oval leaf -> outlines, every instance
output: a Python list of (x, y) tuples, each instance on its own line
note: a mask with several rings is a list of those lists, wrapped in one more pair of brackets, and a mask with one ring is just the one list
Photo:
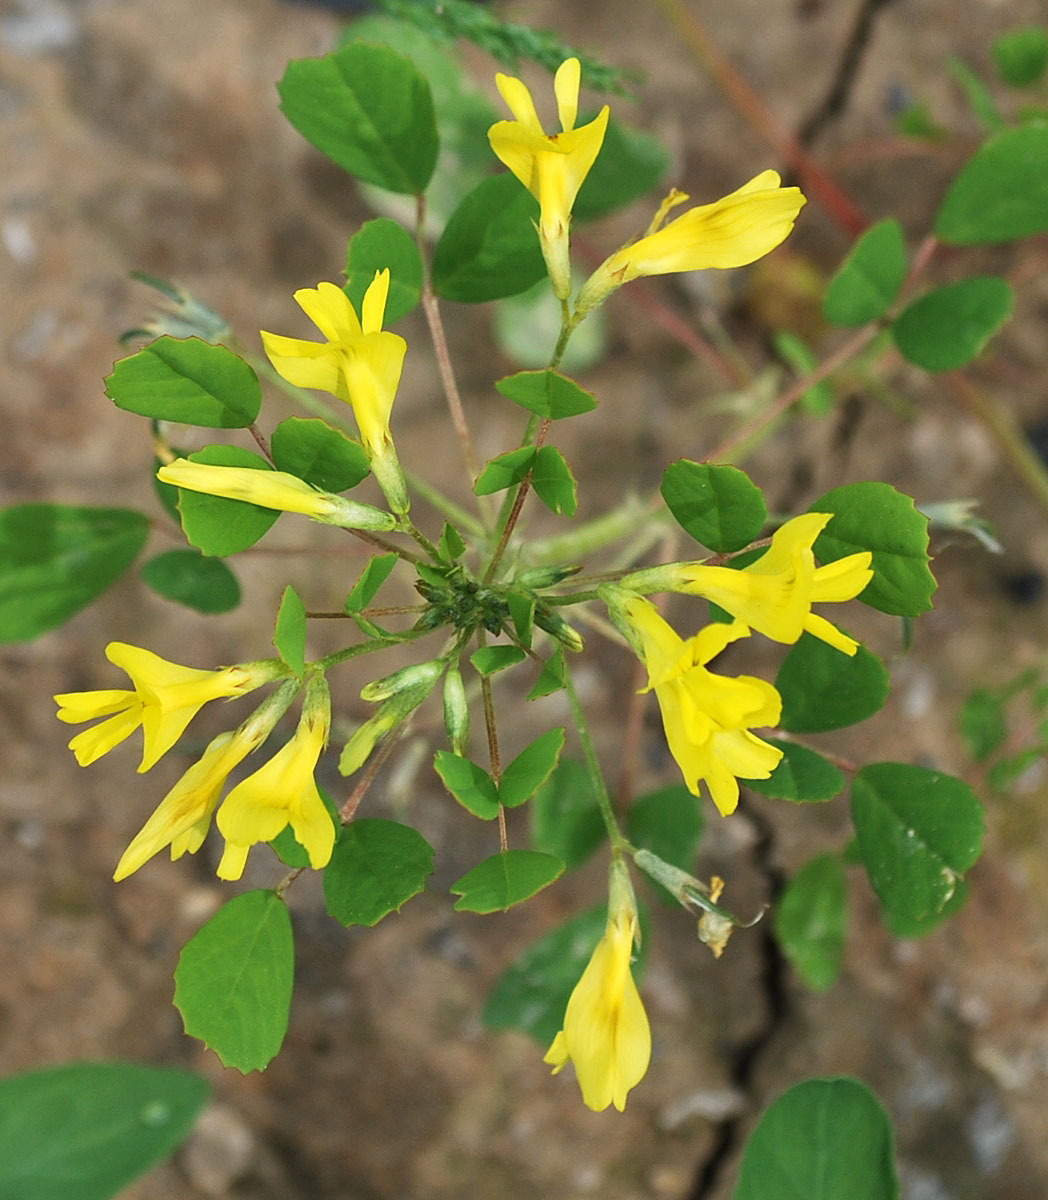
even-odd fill
[[(281, 512), (247, 502), (209, 495), (180, 488), (179, 508), (183, 530), (188, 541), (208, 556), (223, 557), (239, 552), (255, 544), (272, 526)], [(268, 463), (258, 455), (241, 447), (213, 445), (189, 455), (189, 461), (217, 465), (243, 467), (262, 470), (271, 469)]]
[(257, 377), (250, 366), (226, 347), (205, 342), (198, 338), (178, 339), (163, 335), (130, 357), (118, 361), (105, 381), (106, 393), (119, 408), (154, 419), (213, 428), (240, 428), (250, 426), (258, 416), (261, 400), (261, 388)]
[(931, 598), (938, 585), (929, 568), (928, 518), (917, 510), (912, 499), (881, 481), (850, 484), (828, 492), (813, 504), (810, 511), (835, 514), (815, 543), (814, 550), (821, 563), (828, 564), (853, 553), (869, 550), (873, 555), (874, 578), (859, 597), (862, 602), (879, 611), (893, 615), (916, 617), (932, 608)]
[(782, 751), (783, 757), (769, 778), (743, 781), (748, 788), (769, 797), (803, 803), (827, 801), (840, 794), (846, 785), (844, 773), (835, 765), (813, 750), (795, 743), (767, 737), (766, 742)]
[(511, 173), (486, 179), (466, 196), (452, 215), (435, 248), (433, 262), (433, 284), (438, 295), (451, 300), (473, 303), (511, 296), (527, 290), (547, 274), (535, 226), (539, 215), (538, 203)]
[(661, 489), (662, 497), (679, 525), (699, 543), (718, 553), (733, 552), (745, 547), (758, 537), (767, 518), (767, 511), (761, 490), (740, 470), (733, 466), (702, 464), (682, 459), (670, 465), (664, 473)]
[(574, 381), (552, 370), (522, 371), (497, 381), (495, 386), (500, 393), (526, 409), (540, 416), (556, 420), (581, 414), (593, 410), (597, 403), (593, 395)]
[(789, 1089), (767, 1109), (746, 1145), (733, 1200), (871, 1200), (898, 1200), (893, 1137), (889, 1120), (875, 1096), (859, 1081), (847, 1078), (811, 1079)]
[(447, 751), (437, 751), (434, 766), (448, 790), (460, 804), (475, 816), (485, 820), (494, 819), (499, 813), (499, 794), (493, 779), (485, 769), (472, 761)]
[(347, 282), (345, 290), (357, 312), (361, 312), (364, 296), (377, 271), (389, 268), (390, 278), (383, 324), (388, 327), (414, 309), (421, 296), (423, 284), (423, 266), (417, 245), (411, 235), (397, 222), (388, 218), (377, 218), (364, 223), (348, 243), (346, 273)]
[(205, 614), (220, 614), (236, 608), (241, 599), (241, 590), (237, 578), (225, 564), (217, 559), (204, 557), (196, 550), (183, 549), (164, 552), (142, 565), (141, 574), (144, 581), (157, 594)]
[(433, 172), (439, 145), (430, 86), (411, 61), (385, 46), (354, 42), (327, 57), (290, 61), (278, 88), (282, 111), (298, 132), (333, 161), (355, 177), (395, 193), (416, 194), (423, 192)]
[(564, 457), (556, 447), (545, 445), (536, 451), (532, 467), (532, 486), (539, 499), (555, 514), (573, 517), (577, 510), (577, 483)]
[(981, 852), (984, 824), (983, 808), (969, 786), (953, 776), (908, 764), (880, 763), (864, 767), (854, 778), (852, 794), (852, 812), (859, 848), (873, 887), (886, 909), (919, 923), (940, 913), (954, 895), (960, 876), (975, 863)]
[(370, 471), (369, 459), (362, 445), (320, 419), (291, 417), (281, 422), (272, 433), (271, 449), (276, 469), (296, 476), (322, 490), (338, 493), (351, 489), (367, 477)]
[(1048, 231), (1048, 124), (1029, 124), (1001, 132), (984, 143), (953, 182), (936, 217), (935, 233), (942, 241), (956, 245), (977, 245), (1004, 242)]
[(506, 808), (516, 807), (528, 801), (546, 781), (556, 766), (563, 748), (565, 739), (565, 728), (556, 728), (538, 737), (506, 767), (499, 782), (498, 799)]
[(28, 1072), (0, 1080), (0, 1195), (11, 1200), (109, 1200), (170, 1153), (185, 1138), (208, 1097), (209, 1087), (204, 1079), (186, 1071), (115, 1062), (78, 1064)]
[(936, 289), (908, 306), (892, 324), (892, 333), (899, 350), (908, 361), (930, 372), (941, 372), (961, 368), (974, 360), (992, 336), (1010, 318), (1014, 304), (1014, 292), (1006, 280), (984, 275)]
[(486, 859), (451, 886), (450, 891), (461, 898), (454, 905), (456, 910), (483, 913), (505, 910), (528, 899), (555, 881), (565, 870), (564, 862), (549, 855), (529, 850), (507, 850)]
[(287, 585), (283, 594), (275, 625), (273, 644), (281, 658), (300, 679), (304, 675), (307, 625), (305, 606), (298, 594), (291, 585)]
[(868, 718), (883, 707), (889, 691), (889, 675), (881, 660), (861, 645), (854, 656), (848, 656), (806, 632), (784, 659), (774, 683), (782, 698), (781, 728), (796, 733), (812, 733), (842, 728)]
[(823, 312), (828, 322), (843, 327), (858, 327), (879, 319), (895, 301), (898, 296), (907, 273), (907, 262), (904, 237), (901, 225), (895, 218), (887, 218), (872, 226), (858, 239), (842, 265), (830, 281), (823, 302)]
[(0, 511), (0, 643), (24, 642), (61, 625), (92, 602), (124, 573), (141, 551), (148, 537), (149, 522), (143, 514), (127, 509), (99, 508), (27, 503)]
[(416, 830), (394, 821), (379, 819), (362, 819), (350, 822), (343, 830), (322, 879), (328, 914), (346, 926), (356, 925), (373, 926), (389, 913), (400, 910), (407, 900), (424, 890), (426, 878), (433, 872), (434, 850)]
[(244, 1073), (265, 1067), (280, 1050), (287, 1028), (294, 975), (294, 949), (290, 918), (284, 902), (271, 890), (256, 890), (239, 895), (225, 904), (183, 948), (175, 974), (176, 989), (174, 1003), (182, 1015), (187, 1035), (198, 1038), (218, 1055), (224, 1066), (232, 1066)]
[(775, 915), (775, 932), (784, 952), (807, 986), (814, 992), (825, 992), (836, 982), (842, 966), (846, 939), (847, 901), (844, 865), (838, 855), (824, 854), (809, 861), (789, 882), (778, 904)]

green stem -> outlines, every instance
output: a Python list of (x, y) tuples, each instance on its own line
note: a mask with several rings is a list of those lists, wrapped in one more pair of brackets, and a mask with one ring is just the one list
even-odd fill
[(407, 514), (403, 514), (400, 518), (400, 530), (412, 537), (421, 548), (435, 561), (439, 563), (443, 561), (437, 548), (415, 525)]
[(414, 639), (405, 635), (382, 639), (378, 638), (351, 646), (335, 652), (307, 665), (309, 669), (325, 671), (348, 660)]
[(602, 773), (586, 719), (568, 666), (565, 661), (564, 676), (568, 698), (601, 815), (605, 825), (611, 845), (613, 856), (620, 857), (624, 850), (630, 850), (630, 844), (621, 831), (614, 812), (610, 795)]

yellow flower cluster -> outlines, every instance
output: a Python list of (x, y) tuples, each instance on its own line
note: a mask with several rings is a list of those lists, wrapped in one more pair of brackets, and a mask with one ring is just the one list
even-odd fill
[[(638, 277), (711, 268), (730, 268), (746, 265), (769, 253), (787, 237), (805, 200), (798, 187), (781, 187), (781, 177), (769, 169), (717, 202), (696, 207), (663, 226), (669, 211), (689, 198), (675, 189), (664, 201), (643, 237), (613, 253), (583, 285), (575, 305), (577, 320), (604, 301), (612, 291)], [(554, 294), (565, 303), (570, 295), (569, 234), (572, 207), (581, 186), (601, 151), (609, 119), (607, 105), (590, 124), (575, 129), (582, 70), (577, 58), (567, 59), (556, 72), (554, 88), (562, 132), (545, 134), (530, 93), (521, 80), (499, 73), (496, 84), (515, 120), (497, 122), (488, 132), (493, 152), (540, 202), (539, 236)]]
[[(126, 877), (167, 846), (174, 860), (201, 847), (217, 808), (218, 825), (227, 845), (217, 872), (222, 879), (240, 879), (251, 845), (273, 839), (289, 824), (316, 869), (327, 864), (335, 841), (335, 827), (314, 783), (315, 765), (327, 741), (330, 722), (328, 684), (321, 673), (310, 676), (297, 732), (267, 764), (235, 786), (218, 809), (221, 795), (231, 772), (265, 741), (300, 689), (298, 680), (288, 680), (233, 732), (221, 733), (170, 790), (123, 855), (113, 876), (117, 881)], [(70, 745), (82, 767), (94, 763), (142, 725), (145, 747), (139, 771), (146, 771), (173, 747), (197, 712), (210, 700), (236, 697), (287, 675), (287, 668), (276, 660), (209, 671), (181, 667), (143, 649), (112, 642), (106, 655), (129, 674), (134, 690), (101, 690), (57, 695), (59, 719), (74, 724), (101, 717), (106, 719), (72, 738)]]
[[(648, 689), (656, 692), (669, 747), (690, 790), (698, 796), (703, 780), (720, 812), (726, 815), (738, 806), (738, 779), (767, 779), (781, 758), (781, 752), (751, 733), (752, 729), (776, 725), (782, 703), (773, 685), (749, 676), (726, 678), (710, 672), (705, 665), (735, 640), (756, 632), (780, 643), (795, 644), (805, 631), (852, 656), (859, 644), (811, 609), (814, 603), (846, 601), (858, 596), (873, 577), (871, 552), (857, 553), (817, 567), (812, 546), (833, 515), (809, 512), (782, 524), (760, 558), (741, 569), (687, 562), (627, 574), (618, 589), (608, 589), (609, 608), (645, 663), (649, 677)], [(684, 641), (639, 592), (674, 591), (701, 596), (725, 609), (735, 620), (730, 624), (711, 625)]]

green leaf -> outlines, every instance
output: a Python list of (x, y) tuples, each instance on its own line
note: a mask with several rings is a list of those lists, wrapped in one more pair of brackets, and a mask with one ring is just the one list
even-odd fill
[(477, 672), (483, 676), (489, 676), (523, 661), (526, 656), (524, 652), (515, 646), (496, 645), (479, 649), (470, 656), (471, 663)]
[(522, 371), (498, 380), (495, 386), (500, 393), (524, 408), (540, 416), (556, 420), (578, 415), (591, 411), (598, 406), (594, 396), (572, 380), (551, 369)]
[(546, 444), (536, 451), (532, 467), (532, 486), (537, 496), (554, 514), (573, 517), (577, 510), (577, 483), (560, 450)]
[(507, 850), (484, 860), (451, 886), (450, 891), (461, 898), (454, 905), (456, 911), (469, 911), (483, 914), (507, 909), (526, 900), (555, 881), (565, 870), (564, 862), (549, 855), (529, 850)]
[(499, 795), (497, 787), (490, 774), (482, 767), (468, 759), (442, 749), (436, 753), (434, 766), (448, 790), (460, 804), (475, 816), (485, 820), (492, 820), (499, 814)]
[(1048, 66), (1048, 28), (1033, 26), (1012, 31), (997, 38), (992, 45), (993, 55), (1001, 80), (1014, 87), (1027, 87), (1039, 81)]
[(357, 613), (369, 607), (377, 593), (396, 565), (399, 556), (393, 553), (373, 557), (368, 563), (344, 603), (344, 610), (348, 613)]
[(507, 173), (484, 180), (461, 201), (443, 232), (434, 251), (432, 272), (434, 287), (438, 295), (450, 300), (472, 303), (503, 298), (525, 291), (545, 276), (546, 269), (535, 227), (539, 214), (538, 203), (513, 175)]
[(661, 493), (671, 513), (684, 530), (699, 543), (718, 553), (732, 552), (742, 549), (758, 537), (767, 519), (767, 511), (762, 493), (742, 471), (733, 466), (702, 464), (683, 459), (671, 464), (663, 475)]
[(141, 566), (142, 578), (151, 589), (162, 596), (205, 614), (217, 614), (227, 612), (237, 607), (241, 599), (241, 589), (236, 577), (226, 564), (216, 559), (204, 557), (194, 549), (165, 551)]
[(859, 597), (862, 602), (879, 611), (892, 615), (915, 617), (932, 609), (932, 597), (937, 585), (928, 565), (928, 522), (926, 516), (917, 510), (912, 499), (883, 482), (862, 482), (831, 490), (812, 504), (810, 511), (835, 514), (814, 544), (815, 553), (820, 562), (828, 564), (848, 555), (866, 550), (872, 551), (874, 578)]
[(838, 767), (811, 749), (794, 743), (766, 737), (767, 742), (783, 751), (783, 757), (769, 778), (743, 781), (748, 789), (770, 797), (801, 803), (828, 801), (842, 792), (846, 784), (845, 776)]
[(953, 182), (937, 214), (934, 232), (939, 239), (952, 245), (979, 245), (1006, 242), (1048, 231), (1048, 125), (1040, 123), (1003, 131), (988, 139), (975, 153)]
[(894, 936), (901, 938), (915, 938), (923, 936), (939, 926), (962, 909), (967, 901), (970, 889), (966, 880), (958, 879), (953, 894), (940, 911), (927, 913), (922, 918), (915, 918), (911, 914), (895, 909), (882, 909), (882, 915), (884, 924)]
[(888, 1117), (872, 1092), (858, 1080), (842, 1077), (808, 1080), (789, 1089), (767, 1109), (746, 1144), (733, 1200), (898, 1200), (899, 1190), (896, 1174), (893, 1136)]
[[(648, 850), (672, 865), (687, 871), (692, 870), (704, 826), (704, 820), (701, 802), (682, 785), (672, 785), (646, 794), (635, 801), (627, 812), (626, 823), (627, 838), (637, 847)], [(677, 903), (666, 889), (657, 884), (653, 884), (667, 902)]]
[(968, 696), (959, 714), (960, 730), (972, 758), (977, 762), (985, 760), (1004, 743), (1008, 731), (1004, 705), (1000, 696), (986, 689), (977, 689)]
[(271, 890), (256, 890), (241, 894), (226, 903), (183, 948), (175, 974), (175, 1005), (182, 1014), (187, 1035), (200, 1039), (217, 1054), (224, 1066), (234, 1066), (243, 1073), (265, 1067), (279, 1051), (287, 1028), (294, 973), (294, 949), (290, 918), (282, 900)]
[(787, 655), (779, 670), (775, 684), (782, 698), (781, 728), (794, 733), (811, 733), (839, 729), (866, 719), (883, 707), (889, 691), (889, 674), (880, 659), (860, 644), (855, 656), (848, 656), (806, 632)]
[[(243, 501), (235, 500), (180, 488), (179, 508), (183, 530), (188, 541), (207, 556), (224, 557), (237, 553), (255, 544), (272, 527), (281, 512)], [(265, 470), (271, 470), (269, 464), (257, 454), (237, 446), (211, 445), (189, 455), (191, 462)]]
[(209, 343), (194, 337), (182, 340), (163, 335), (130, 357), (119, 360), (105, 381), (106, 393), (120, 409), (154, 419), (213, 428), (242, 428), (251, 425), (257, 417), (261, 401), (261, 388), (257, 377), (250, 366), (226, 347)]
[(927, 103), (923, 101), (916, 101), (899, 112), (895, 119), (895, 126), (899, 133), (906, 136), (928, 140), (939, 141), (946, 137), (946, 131), (935, 119)]
[(290, 61), (278, 87), (282, 110), (292, 125), (314, 146), (355, 177), (395, 193), (418, 194), (426, 189), (436, 162), (439, 144), (430, 87), (411, 61), (385, 46), (353, 42), (338, 52), (321, 58)]
[(350, 490), (366, 478), (370, 471), (369, 459), (362, 445), (320, 419), (291, 417), (281, 422), (273, 431), (271, 449), (276, 469), (294, 475), (320, 489), (334, 493)]
[[(800, 379), (815, 369), (818, 364), (818, 358), (812, 350), (801, 338), (787, 330), (774, 333), (773, 341), (776, 352), (793, 370)], [(806, 390), (799, 399), (798, 403), (804, 410), (817, 416), (822, 416), (831, 410), (835, 402), (833, 386), (825, 379)]]
[(947, 61), (947, 70), (963, 92), (968, 105), (979, 124), (987, 131), (993, 133), (1003, 128), (1004, 122), (985, 81), (960, 58), (953, 56)]
[(370, 818), (351, 821), (344, 827), (323, 877), (323, 888), (329, 914), (344, 925), (373, 926), (389, 913), (400, 910), (405, 902), (424, 890), (426, 879), (434, 870), (434, 850), (417, 830), (394, 821)]
[(575, 868), (588, 858), (604, 841), (605, 831), (590, 775), (584, 764), (573, 759), (562, 758), (548, 781), (536, 794), (530, 806), (532, 844), (540, 851), (551, 854), (564, 861), (568, 868)]
[(862, 768), (853, 780), (852, 813), (860, 851), (872, 884), (885, 909), (918, 922), (941, 912), (956, 890), (959, 877), (973, 865), (980, 855), (984, 830), (983, 808), (969, 786), (953, 776), (909, 764), (879, 763)]
[(898, 297), (907, 272), (907, 260), (904, 234), (900, 223), (894, 218), (887, 218), (872, 226), (857, 240), (844, 262), (830, 281), (822, 303), (825, 319), (835, 325), (847, 328), (859, 327), (882, 317)]
[(527, 697), (528, 701), (538, 699), (554, 693), (566, 687), (565, 663), (563, 647), (558, 646), (551, 657), (544, 663), (537, 680)]
[[(669, 155), (661, 143), (651, 135), (634, 129), (612, 116), (609, 120), (601, 150), (592, 168), (585, 178), (572, 207), (573, 220), (584, 221), (598, 218), (623, 207), (646, 194), (659, 183), (669, 166)], [(592, 119), (596, 113), (579, 118), (578, 127)]]
[(421, 296), (423, 284), (423, 265), (415, 240), (397, 221), (381, 217), (364, 223), (348, 243), (345, 290), (357, 312), (361, 312), (364, 295), (374, 279), (376, 271), (390, 269), (390, 281), (383, 324), (388, 327), (414, 309)]
[(299, 678), (303, 677), (305, 666), (305, 658), (307, 623), (305, 606), (298, 594), (291, 585), (287, 585), (283, 594), (274, 630), (273, 643), (282, 661), (286, 663)]
[(492, 1030), (514, 1029), (533, 1037), (544, 1046), (549, 1046), (562, 1027), (568, 1001), (605, 929), (607, 917), (605, 906), (601, 905), (573, 917), (525, 949), (495, 983), (483, 1010), (483, 1025)]
[(0, 643), (25, 642), (61, 625), (95, 600), (125, 572), (141, 551), (148, 537), (149, 522), (143, 514), (127, 509), (82, 507), (44, 504), (24, 504), (0, 510)]
[(523, 646), (530, 649), (532, 644), (533, 636), (533, 629), (536, 600), (534, 596), (524, 593), (511, 591), (506, 593), (506, 600), (517, 636)]
[(961, 368), (974, 360), (992, 337), (1011, 316), (1014, 304), (1014, 292), (1005, 280), (991, 276), (980, 276), (938, 288), (907, 306), (892, 324), (892, 334), (899, 350), (908, 361), (930, 372), (942, 372)]
[(507, 808), (516, 807), (528, 801), (547, 780), (558, 763), (565, 742), (565, 728), (555, 728), (539, 736), (506, 767), (500, 779), (498, 797), (500, 802)]
[(522, 447), (497, 457), (486, 464), (475, 484), (474, 491), (477, 496), (492, 494), (518, 484), (527, 474), (535, 460), (536, 452), (533, 447)]
[(446, 561), (451, 562), (461, 557), (466, 552), (466, 544), (459, 532), (451, 523), (445, 521), (439, 545), (440, 556)]
[(784, 952), (809, 989), (817, 993), (826, 991), (837, 981), (843, 963), (847, 921), (847, 898), (844, 866), (838, 854), (822, 854), (810, 860), (789, 882), (778, 904), (775, 914), (775, 932)]
[(97, 1062), (54, 1067), (14, 1075), (0, 1081), (0, 1195), (7, 1200), (109, 1200), (173, 1151), (185, 1138), (207, 1100), (210, 1088), (204, 1079), (187, 1071), (115, 1062)]

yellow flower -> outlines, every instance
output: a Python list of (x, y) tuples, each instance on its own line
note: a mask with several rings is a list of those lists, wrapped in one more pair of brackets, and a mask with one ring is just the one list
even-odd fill
[(553, 81), (562, 133), (545, 134), (529, 90), (519, 79), (498, 73), (495, 82), (515, 120), (497, 122), (488, 132), (493, 151), (540, 203), (539, 237), (555, 295), (565, 300), (570, 293), (569, 236), (570, 216), (576, 195), (600, 152), (609, 119), (608, 105), (588, 124), (576, 130), (581, 70), (578, 58), (570, 58), (560, 65)]
[(156, 476), (163, 482), (188, 490), (255, 504), (262, 507), (306, 515), (318, 521), (347, 528), (383, 531), (392, 531), (398, 523), (391, 513), (330, 493), (317, 490), (297, 477), (286, 472), (205, 464), (179, 458), (159, 469)]
[(256, 843), (273, 841), (289, 823), (296, 838), (309, 855), (311, 866), (316, 869), (328, 865), (335, 841), (335, 826), (315, 783), (314, 773), (318, 759), (327, 742), (330, 725), (330, 700), (327, 682), (321, 674), (310, 679), (300, 721), (295, 734), (266, 764), (232, 789), (218, 811), (217, 824), (227, 844), (217, 872), (221, 879), (234, 880), (241, 878), (250, 846)]
[(716, 203), (695, 207), (662, 227), (662, 223), (669, 210), (688, 199), (686, 194), (675, 191), (664, 201), (646, 236), (612, 254), (581, 289), (576, 308), (582, 315), (603, 301), (612, 290), (638, 277), (711, 268), (731, 268), (746, 265), (769, 253), (787, 237), (806, 198), (797, 187), (782, 188), (779, 173), (768, 169)]
[(833, 514), (807, 513), (786, 522), (776, 532), (767, 551), (756, 561), (741, 570), (699, 564), (682, 566), (677, 573), (680, 579), (671, 589), (700, 595), (720, 606), (746, 625), (775, 641), (792, 645), (806, 631), (849, 655), (854, 655), (859, 644), (810, 609), (813, 603), (847, 601), (860, 594), (873, 577), (871, 551), (856, 553), (817, 568), (811, 547)]
[(654, 689), (660, 706), (667, 743), (691, 793), (700, 795), (699, 782), (705, 780), (715, 805), (724, 816), (735, 810), (739, 795), (738, 778), (758, 779), (770, 777), (783, 753), (749, 732), (751, 728), (776, 725), (781, 713), (781, 699), (773, 685), (748, 675), (731, 678), (713, 674), (704, 666), (731, 642), (749, 633), (742, 623), (708, 626), (686, 641), (680, 638), (648, 600), (634, 596), (625, 603), (626, 616), (641, 644), (643, 657), (649, 676), (648, 690)]
[(569, 1060), (573, 1062), (585, 1104), (594, 1111), (603, 1111), (611, 1104), (623, 1112), (628, 1092), (644, 1077), (650, 1061), (651, 1037), (649, 1023), (629, 966), (637, 927), (635, 911), (624, 908), (609, 916), (605, 932), (568, 1002), (562, 1028), (543, 1059), (558, 1073)]
[(299, 690), (298, 680), (288, 680), (234, 731), (221, 734), (210, 743), (201, 759), (188, 769), (165, 797), (122, 856), (114, 874), (114, 881), (125, 879), (166, 846), (170, 846), (172, 861), (187, 853), (195, 853), (201, 846), (210, 827), (212, 817), (229, 774), (246, 756), (262, 745)]
[(110, 751), (139, 727), (143, 727), (144, 747), (139, 772), (147, 771), (175, 744), (201, 707), (212, 700), (243, 695), (287, 673), (285, 667), (275, 660), (234, 666), (218, 670), (199, 670), (170, 663), (150, 651), (114, 641), (105, 648), (108, 659), (128, 673), (135, 690), (112, 689), (60, 694), (53, 697), (59, 706), (58, 719), (75, 725), (98, 717), (109, 718), (75, 736), (69, 744), (81, 766), (87, 766)]
[(328, 282), (294, 292), (295, 299), (328, 340), (320, 343), (261, 332), (267, 355), (280, 375), (293, 385), (330, 392), (351, 405), (365, 446), (373, 458), (382, 456), (392, 443), (389, 422), (406, 352), (406, 342), (398, 335), (381, 329), (391, 277), (388, 269), (377, 271), (363, 299), (360, 318), (342, 289)]

